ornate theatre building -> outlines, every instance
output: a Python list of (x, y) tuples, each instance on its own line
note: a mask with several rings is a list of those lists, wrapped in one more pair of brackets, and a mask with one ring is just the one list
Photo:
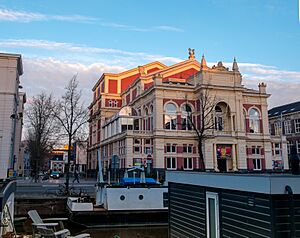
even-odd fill
[[(242, 77), (235, 58), (231, 69), (227, 68), (220, 62), (209, 68), (203, 55), (200, 63), (195, 59), (194, 50), (189, 49), (189, 58), (182, 62), (169, 66), (163, 64), (159, 62), (154, 62), (116, 74), (110, 73), (104, 73), (93, 87), (93, 100), (89, 108), (90, 112), (89, 129), (89, 148), (88, 169), (95, 169), (97, 165), (97, 154), (99, 147), (104, 171), (111, 167), (124, 168), (139, 166), (164, 170), (197, 170), (201, 165), (199, 158), (199, 132), (202, 126), (210, 122), (211, 126), (206, 128), (202, 136), (203, 142), (201, 147), (203, 152), (205, 169), (215, 171), (231, 171), (246, 170), (261, 171), (272, 168), (275, 158), (272, 151), (268, 122), (267, 99), (270, 95), (266, 93), (266, 85), (262, 83), (258, 85), (258, 90), (245, 88), (242, 84)], [(205, 94), (209, 95), (206, 101), (201, 100)], [(286, 155), (286, 150), (281, 150), (282, 155)], [(204, 114), (210, 115), (204, 118)]]

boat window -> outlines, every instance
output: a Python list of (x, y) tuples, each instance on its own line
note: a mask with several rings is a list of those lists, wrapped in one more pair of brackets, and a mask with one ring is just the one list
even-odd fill
[(163, 195), (163, 205), (164, 207), (168, 207), (169, 205), (168, 199), (169, 201), (168, 196), (168, 192), (164, 192)]
[(121, 201), (125, 200), (125, 196), (123, 195), (121, 195), (120, 198), (120, 200), (123, 200)]
[(139, 200), (143, 200), (144, 196), (143, 195), (139, 195)]
[(218, 238), (220, 237), (219, 230), (219, 208), (218, 195), (217, 193), (207, 192), (206, 193), (206, 211), (207, 231), (207, 237), (210, 238)]

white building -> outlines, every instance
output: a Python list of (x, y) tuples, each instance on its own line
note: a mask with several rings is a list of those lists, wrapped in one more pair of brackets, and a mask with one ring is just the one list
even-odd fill
[(12, 171), (16, 169), (15, 163), (17, 159), (18, 155), (22, 129), (23, 105), (26, 101), (25, 94), (19, 93), (20, 83), (19, 78), (23, 73), (22, 57), (18, 54), (14, 54), (0, 53), (0, 178), (4, 178), (8, 176), (8, 171)]
[(76, 165), (79, 172), (86, 172), (87, 158), (87, 141), (79, 141), (77, 142), (76, 143), (76, 148), (75, 165)]

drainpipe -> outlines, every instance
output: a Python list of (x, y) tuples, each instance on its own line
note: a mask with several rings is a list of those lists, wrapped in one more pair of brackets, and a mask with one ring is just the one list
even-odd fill
[(290, 213), (290, 220), (291, 228), (290, 237), (292, 238), (296, 237), (295, 232), (295, 221), (294, 217), (295, 217), (294, 205), (294, 201), (292, 188), (288, 185), (286, 185), (285, 188), (285, 190), (289, 197), (289, 203), (290, 207), (289, 205)]

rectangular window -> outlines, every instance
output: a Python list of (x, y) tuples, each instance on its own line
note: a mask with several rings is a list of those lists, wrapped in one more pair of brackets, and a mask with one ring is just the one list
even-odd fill
[(193, 158), (184, 158), (184, 170), (192, 170), (193, 168)]
[(126, 131), (127, 129), (127, 125), (122, 125), (121, 128), (122, 132)]
[(281, 135), (282, 131), (281, 130), (281, 122), (275, 122), (274, 125), (275, 135)]
[(254, 146), (252, 146), (252, 155), (260, 155), (260, 147)]
[(176, 169), (176, 158), (174, 157), (167, 157), (166, 160), (166, 168), (171, 170), (172, 168), (173, 170)]
[(167, 153), (176, 153), (176, 144), (167, 144), (166, 149)]
[(192, 153), (193, 149), (194, 148), (190, 145), (185, 145), (184, 143), (183, 148), (183, 152), (186, 153)]
[(177, 116), (175, 115), (165, 115), (165, 129), (173, 130), (177, 130)]
[(215, 129), (219, 131), (223, 131), (224, 127), (223, 129), (223, 118), (219, 116), (218, 116), (216, 117), (215, 118)]
[(169, 201), (168, 197), (168, 193), (166, 192), (164, 192), (163, 195), (163, 207), (168, 207), (169, 205), (168, 199)]
[(300, 140), (297, 140), (296, 143), (297, 152), (299, 155), (300, 151)]
[(253, 167), (254, 165), (253, 169), (256, 170), (261, 170), (262, 169), (261, 166), (261, 160), (259, 159), (253, 159)]
[(140, 146), (134, 146), (134, 153), (140, 153)]
[(142, 164), (142, 159), (140, 158), (134, 158), (133, 161), (133, 166), (135, 166), (140, 167)]
[(205, 237), (212, 238), (218, 238), (220, 237), (219, 224), (219, 206), (218, 195), (217, 193), (207, 192), (206, 193), (206, 210), (207, 232), (207, 236)]
[(152, 154), (152, 147), (148, 146), (145, 146), (144, 149), (144, 154), (148, 154), (146, 155)]
[(295, 129), (295, 133), (300, 133), (300, 119), (295, 119), (294, 121)]
[(274, 154), (276, 155), (280, 155), (281, 149), (280, 144), (279, 143), (275, 143), (274, 146)]
[(284, 120), (284, 126), (285, 134), (291, 134), (292, 130), (291, 129), (291, 121), (290, 120), (286, 120), (285, 122)]

